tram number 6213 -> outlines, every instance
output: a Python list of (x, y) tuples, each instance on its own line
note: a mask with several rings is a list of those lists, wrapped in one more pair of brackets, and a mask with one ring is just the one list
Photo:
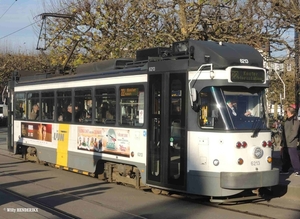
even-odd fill
[(251, 161), (251, 166), (259, 166), (260, 165), (260, 161)]

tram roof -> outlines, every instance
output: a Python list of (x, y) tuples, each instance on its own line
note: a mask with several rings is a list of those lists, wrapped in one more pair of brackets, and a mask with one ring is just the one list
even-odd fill
[[(199, 65), (211, 63), (213, 64), (214, 68), (219, 69), (224, 69), (230, 66), (236, 66), (243, 65), (259, 67), (263, 67), (263, 58), (261, 54), (257, 50), (250, 46), (245, 44), (237, 44), (233, 43), (208, 41), (202, 41), (191, 40), (187, 41), (188, 45), (188, 51), (190, 59), (194, 59), (195, 63), (189, 62), (193, 65), (196, 63)], [(178, 43), (173, 43), (173, 50), (177, 51)], [(184, 41), (180, 43), (185, 43)]]
[[(171, 47), (158, 47), (139, 50), (136, 53), (136, 59), (126, 58), (114, 59), (85, 64), (78, 66), (76, 70), (76, 75), (72, 74), (75, 78), (86, 77), (88, 73), (92, 78), (95, 74), (108, 75), (141, 71), (146, 71), (152, 66), (157, 66), (156, 71), (194, 70), (199, 68), (203, 64), (207, 64), (212, 63), (214, 69), (224, 69), (230, 66), (240, 66), (238, 65), (248, 66), (263, 67), (263, 59), (261, 54), (251, 46), (244, 44), (225, 43), (210, 41), (186, 40), (187, 41), (174, 42)], [(20, 81), (27, 81), (42, 80), (46, 78), (51, 78), (59, 76), (66, 77), (66, 75), (58, 74), (41, 73), (27, 74), (22, 71)]]

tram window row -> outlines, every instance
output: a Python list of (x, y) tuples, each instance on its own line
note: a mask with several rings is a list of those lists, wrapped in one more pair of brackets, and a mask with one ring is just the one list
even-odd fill
[(118, 122), (119, 125), (130, 126), (142, 126), (144, 122), (144, 86), (140, 85), (132, 85), (128, 86), (121, 86), (117, 89), (114, 87), (107, 87), (79, 88), (39, 91), (15, 92), (15, 119), (22, 120), (42, 121), (47, 122), (90, 124), (109, 125), (114, 125)]

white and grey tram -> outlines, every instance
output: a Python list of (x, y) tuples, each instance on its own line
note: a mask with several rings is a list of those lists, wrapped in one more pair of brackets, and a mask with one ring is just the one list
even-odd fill
[[(156, 191), (166, 190), (213, 197), (229, 197), (245, 191), (271, 187), (279, 183), (279, 170), (272, 168), (272, 153), (271, 132), (268, 128), (268, 122), (265, 91), (268, 86), (268, 79), (261, 54), (249, 45), (189, 40), (174, 43), (171, 47), (161, 47), (138, 50), (135, 59), (116, 59), (87, 64), (78, 67), (75, 74), (64, 75), (50, 74), (31, 75), (30, 77), (14, 74), (9, 88), (10, 110), (9, 149), (17, 153), (22, 153), (27, 157), (35, 157), (39, 160), (76, 172), (93, 173), (111, 182), (119, 182), (133, 185), (138, 188), (146, 186)], [(228, 105), (229, 101), (234, 108), (234, 115)], [(36, 116), (32, 117), (34, 107), (35, 111)], [(69, 117), (65, 115), (70, 111)]]

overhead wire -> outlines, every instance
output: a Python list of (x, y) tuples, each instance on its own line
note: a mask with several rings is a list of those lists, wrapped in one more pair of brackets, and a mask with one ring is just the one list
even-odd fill
[(1, 15), (0, 20), (9, 10), (17, 1), (18, 0), (15, 0), (5, 12)]
[[(34, 22), (24, 27), (17, 30), (2, 37), (0, 37), (0, 41), (1, 40), (18, 32), (31, 26), (41, 21), (42, 21), (42, 17), (41, 19)], [(60, 9), (58, 12), (62, 11), (68, 8), (67, 6), (66, 8)], [(16, 1), (8, 8), (12, 8), (10, 7), (18, 0), (14, 0)], [(10, 9), (8, 9), (5, 13), (9, 10)]]
[(33, 25), (40, 21), (39, 19), (38, 21), (37, 21), (26, 26), (11, 33), (4, 36), (0, 38), (0, 40), (5, 38), (18, 32), (22, 30), (27, 28), (28, 27)]

